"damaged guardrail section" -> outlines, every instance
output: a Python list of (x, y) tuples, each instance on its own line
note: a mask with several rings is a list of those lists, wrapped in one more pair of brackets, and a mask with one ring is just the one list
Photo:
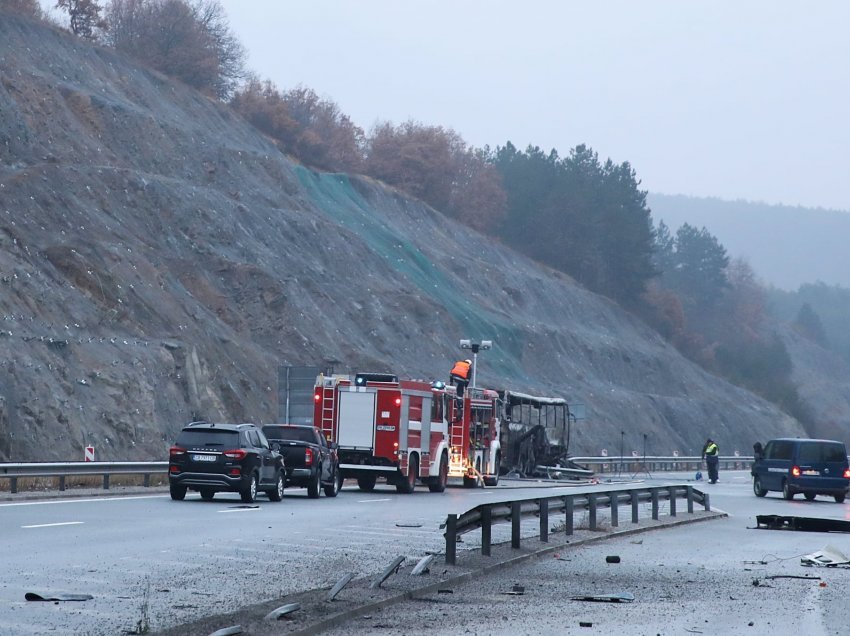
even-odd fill
[(481, 528), (481, 554), (490, 557), (492, 541), (492, 525), (498, 523), (511, 522), (511, 546), (516, 549), (520, 548), (521, 532), (521, 518), (526, 517), (539, 517), (539, 537), (542, 542), (548, 542), (550, 513), (565, 514), (565, 535), (572, 535), (574, 530), (574, 516), (576, 511), (588, 511), (590, 530), (597, 530), (597, 514), (600, 509), (607, 508), (610, 512), (611, 527), (619, 526), (619, 507), (627, 504), (631, 509), (631, 522), (636, 525), (639, 521), (639, 506), (641, 502), (651, 503), (652, 520), (659, 520), (660, 500), (669, 501), (669, 516), (677, 516), (677, 499), (685, 499), (688, 513), (693, 513), (695, 503), (703, 506), (706, 511), (710, 510), (709, 495), (688, 485), (671, 485), (652, 487), (633, 487), (614, 490), (543, 497), (531, 497), (480, 505), (462, 514), (449, 514), (445, 524), (445, 562), (453, 566), (456, 562), (456, 544), (460, 535)]
[(143, 475), (145, 488), (150, 485), (150, 475), (155, 474), (167, 474), (168, 468), (168, 461), (155, 461), (153, 462), (76, 462), (54, 463), (12, 463), (0, 464), (0, 478), (6, 478), (10, 480), (10, 491), (15, 494), (18, 490), (18, 479), (36, 477), (59, 477), (59, 491), (65, 491), (65, 480), (67, 476), (94, 475), (101, 475), (103, 479), (103, 489), (109, 489), (109, 483), (110, 475), (126, 475), (130, 474)]

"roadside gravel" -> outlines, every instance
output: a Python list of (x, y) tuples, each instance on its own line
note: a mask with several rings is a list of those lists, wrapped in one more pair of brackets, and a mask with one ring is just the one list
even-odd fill
[[(436, 556), (427, 575), (410, 576), (415, 563), (406, 563), (378, 589), (369, 587), (378, 575), (351, 581), (332, 602), (327, 600), (328, 589), (313, 590), (246, 608), (238, 612), (206, 619), (160, 632), (160, 636), (206, 636), (227, 627), (240, 626), (242, 634), (251, 636), (326, 634), (408, 634), (414, 631), (428, 634), (457, 633), (541, 633), (556, 633), (552, 631), (524, 631), (526, 617), (520, 607), (528, 605), (533, 614), (545, 585), (540, 578), (535, 584), (520, 583), (528, 579), (526, 570), (541, 563), (550, 563), (560, 572), (552, 572), (552, 577), (562, 577), (589, 556), (578, 551), (589, 548), (594, 555), (583, 567), (596, 568), (606, 566), (603, 556), (612, 550), (608, 545), (611, 540), (629, 541), (629, 537), (637, 541), (648, 532), (682, 524), (721, 518), (723, 513), (699, 511), (679, 518), (662, 517), (660, 521), (642, 520), (639, 525), (622, 524), (615, 531), (603, 524), (597, 531), (578, 529), (568, 538), (561, 531), (550, 536), (549, 545), (534, 539), (524, 539), (521, 550), (512, 550), (508, 544), (494, 545), (492, 557), (483, 557), (475, 549), (458, 552), (458, 566), (444, 565), (444, 555)], [(279, 621), (265, 620), (265, 616), (274, 609), (289, 603), (300, 603), (300, 609)], [(508, 595), (515, 582), (526, 588), (524, 595)], [(497, 622), (491, 624), (482, 622), (484, 613)], [(387, 553), (387, 565), (395, 556)], [(554, 580), (549, 587), (559, 588)]]

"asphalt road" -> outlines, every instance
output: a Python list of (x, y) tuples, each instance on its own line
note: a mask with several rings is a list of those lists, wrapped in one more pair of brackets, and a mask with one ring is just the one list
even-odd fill
[[(327, 634), (366, 635), (435, 634), (489, 634), (520, 635), (603, 634), (610, 636), (713, 634), (732, 635), (804, 634), (810, 636), (849, 634), (847, 591), (850, 569), (803, 567), (801, 557), (831, 545), (850, 556), (850, 534), (756, 529), (756, 515), (798, 516), (850, 520), (850, 508), (823, 496), (810, 503), (798, 495), (795, 501), (784, 501), (776, 492), (761, 500), (753, 496), (748, 473), (723, 473), (719, 484), (700, 486), (712, 495), (712, 506), (728, 512), (726, 518), (626, 536), (573, 548), (567, 546), (500, 573), (377, 611), (351, 621)], [(615, 603), (577, 600), (573, 598), (626, 593), (635, 600)], [(619, 556), (620, 563), (606, 563), (606, 556)], [(514, 586), (521, 586), (523, 594), (513, 594)]]
[[(185, 502), (173, 502), (165, 495), (0, 503), (0, 542), (4, 575), (0, 588), (0, 634), (112, 634), (172, 628), (203, 616), (231, 612), (257, 602), (283, 598), (304, 590), (330, 586), (346, 571), (365, 577), (379, 572), (396, 555), (406, 555), (411, 562), (445, 547), (439, 525), (449, 512), (460, 512), (483, 501), (509, 496), (504, 488), (475, 490), (453, 489), (437, 496), (420, 487), (413, 496), (397, 495), (392, 488), (365, 494), (349, 486), (335, 499), (307, 500), (302, 491), (289, 491), (281, 504), (260, 500), (259, 507), (244, 508), (235, 495), (219, 495), (210, 504), (190, 495)], [(786, 502), (774, 494), (763, 500), (753, 496), (746, 473), (722, 473), (719, 485), (698, 484), (712, 494), (712, 505), (728, 511), (730, 518), (612, 539), (580, 547), (564, 546), (557, 559), (548, 555), (475, 582), (353, 619), (336, 633), (464, 633), (495, 634), (604, 633), (612, 634), (775, 633), (789, 627), (802, 634), (842, 634), (846, 612), (843, 592), (850, 570), (800, 568), (799, 556), (832, 544), (850, 554), (849, 535), (753, 530), (756, 513), (848, 519), (850, 507), (827, 500)], [(81, 602), (37, 603), (24, 601), (25, 592), (92, 594), (93, 599)], [(634, 593), (635, 602), (614, 605), (569, 600), (571, 596), (614, 592)], [(819, 575), (822, 581), (764, 578), (772, 574)], [(526, 589), (523, 595), (504, 594), (516, 583)], [(608, 554), (621, 555), (620, 564), (604, 563)], [(475, 537), (467, 534), (464, 546), (475, 549)], [(501, 528), (493, 539), (507, 539), (507, 528)]]

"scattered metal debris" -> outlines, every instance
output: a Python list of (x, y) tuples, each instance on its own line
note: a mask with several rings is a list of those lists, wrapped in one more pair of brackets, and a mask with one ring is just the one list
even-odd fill
[(290, 603), (277, 608), (268, 613), (264, 618), (264, 620), (278, 620), (301, 608), (301, 603)]
[(811, 580), (820, 580), (821, 577), (812, 575), (770, 575), (763, 578), (770, 580), (782, 578), (798, 579)]
[(595, 595), (583, 595), (571, 597), (571, 600), (594, 602), (607, 602), (611, 603), (630, 602), (634, 601), (634, 596), (632, 593), (622, 593), (603, 594)]
[(328, 601), (333, 601), (342, 589), (354, 578), (355, 574), (353, 573), (348, 573), (339, 580), (333, 587), (330, 591), (327, 598)]
[(434, 555), (427, 555), (420, 560), (414, 568), (411, 573), (412, 576), (422, 575), (429, 572), (429, 567), (434, 558)]
[(82, 601), (93, 600), (94, 596), (87, 594), (68, 593), (50, 594), (44, 595), (27, 591), (25, 594), (25, 600), (30, 601), (43, 601), (47, 602), (70, 601)]
[(615, 555), (608, 555), (610, 556), (606, 556), (606, 563), (619, 563), (621, 562), (621, 558), (619, 556)]
[(453, 589), (446, 588), (442, 588), (437, 590), (438, 594), (453, 594)]
[(398, 556), (384, 571), (379, 579), (377, 579), (370, 584), (370, 589), (375, 589), (380, 587), (383, 582), (393, 574), (396, 573), (405, 559), (405, 556)]
[(422, 523), (409, 522), (411, 523), (405, 522), (397, 522), (395, 527), (408, 528), (418, 528), (422, 527)]
[(244, 633), (243, 632), (241, 625), (237, 625), (218, 630), (210, 634), (209, 636), (233, 636)]
[(511, 590), (502, 593), (509, 595), (524, 595), (525, 591), (525, 587), (517, 584), (514, 584)]
[(828, 545), (821, 550), (801, 557), (801, 565), (808, 566), (833, 567), (850, 567), (850, 559), (844, 554), (836, 548), (830, 545)]
[(774, 515), (757, 515), (757, 529), (784, 529), (798, 531), (823, 532), (850, 532), (850, 521), (818, 518)]
[(579, 624), (580, 627), (592, 627), (594, 623), (585, 621), (580, 621)]

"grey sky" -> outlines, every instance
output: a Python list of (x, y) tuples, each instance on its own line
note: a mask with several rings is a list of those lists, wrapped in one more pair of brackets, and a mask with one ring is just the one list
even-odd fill
[(379, 119), (399, 123), (408, 119), (453, 128), (474, 146), (532, 143), (564, 154), (581, 142), (617, 162), (629, 161), (649, 191), (850, 210), (847, 157), (850, 146), (850, 37), (850, 2), (829, 0), (810, 3), (783, 0), (688, 2), (681, 0), (574, 2), (563, 0), (222, 0), (236, 34), (249, 51), (249, 68), (284, 90), (303, 83), (334, 102), (366, 131)]

